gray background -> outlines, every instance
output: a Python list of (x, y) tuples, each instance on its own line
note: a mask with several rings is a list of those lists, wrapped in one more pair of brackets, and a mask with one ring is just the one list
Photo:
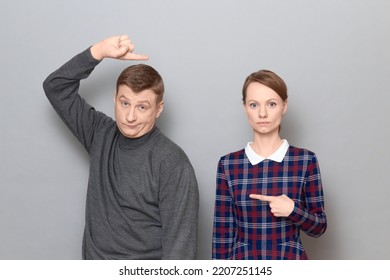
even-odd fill
[[(241, 104), (241, 88), (246, 75), (260, 69), (270, 69), (283, 76), (289, 88), (289, 108), (283, 124), (282, 134), (291, 144), (310, 149), (317, 153), (321, 168), (326, 199), (326, 210), (329, 222), (327, 231), (319, 240), (304, 236), (304, 243), (311, 259), (390, 259), (390, 220), (389, 209), (390, 135), (388, 126), (390, 81), (390, 0), (263, 1), (257, 0), (151, 1), (45, 0), (35, 1), (1, 0), (0, 17), (1, 44), (0, 61), (0, 142), (0, 259), (80, 259), (86, 188), (88, 177), (88, 158), (86, 153), (60, 120), (44, 96), (42, 83), (46, 76), (76, 54), (98, 41), (112, 35), (128, 34), (136, 44), (136, 51), (150, 56), (148, 63), (156, 68), (164, 78), (166, 86), (165, 110), (159, 122), (160, 128), (186, 151), (196, 171), (200, 189), (199, 248), (198, 259), (209, 259), (211, 255), (211, 242), (216, 166), (220, 156), (242, 148), (253, 137)], [(121, 70), (132, 63), (105, 60), (82, 86), (83, 96), (95, 107), (113, 117), (115, 81)]]

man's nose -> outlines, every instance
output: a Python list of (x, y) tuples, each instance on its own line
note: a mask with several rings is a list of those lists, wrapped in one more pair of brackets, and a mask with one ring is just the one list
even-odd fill
[(136, 115), (135, 108), (130, 108), (128, 112), (127, 113), (126, 119), (128, 122), (132, 122), (136, 120)]

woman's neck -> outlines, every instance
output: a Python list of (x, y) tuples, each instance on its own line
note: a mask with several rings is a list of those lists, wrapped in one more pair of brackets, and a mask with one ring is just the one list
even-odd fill
[(259, 155), (266, 158), (273, 154), (282, 144), (282, 139), (281, 139), (279, 134), (269, 135), (259, 135), (255, 133), (253, 142), (252, 147), (253, 150)]

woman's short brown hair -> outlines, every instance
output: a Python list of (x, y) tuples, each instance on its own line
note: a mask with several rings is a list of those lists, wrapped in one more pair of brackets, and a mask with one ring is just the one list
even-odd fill
[(287, 87), (285, 83), (281, 77), (280, 77), (275, 73), (269, 70), (260, 70), (258, 71), (253, 73), (248, 76), (245, 81), (242, 89), (243, 103), (245, 103), (246, 99), (246, 91), (250, 83), (257, 82), (266, 86), (270, 88), (276, 92), (282, 99), (284, 101), (286, 101), (288, 97), (287, 91)]

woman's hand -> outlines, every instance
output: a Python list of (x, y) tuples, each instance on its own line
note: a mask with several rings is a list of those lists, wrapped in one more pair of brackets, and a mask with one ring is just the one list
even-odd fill
[(287, 217), (292, 213), (295, 204), (294, 201), (284, 194), (279, 196), (270, 196), (255, 194), (250, 194), (250, 198), (255, 199), (261, 200), (262, 201), (269, 202), (269, 204), (271, 211), (275, 217)]

